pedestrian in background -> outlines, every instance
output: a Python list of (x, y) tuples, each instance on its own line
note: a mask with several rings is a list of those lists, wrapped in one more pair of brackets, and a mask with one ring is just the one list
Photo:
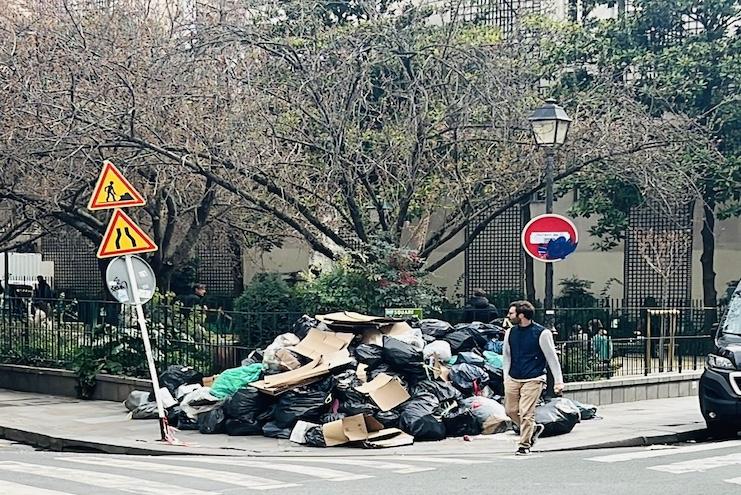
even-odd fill
[(465, 314), (465, 320), (468, 322), (478, 321), (486, 323), (490, 322), (498, 317), (498, 311), (495, 305), (491, 304), (486, 295), (485, 291), (482, 289), (474, 289), (472, 297), (464, 308)]
[(510, 305), (507, 315), (513, 326), (505, 336), (503, 354), (503, 363), (505, 394), (505, 409), (507, 414), (520, 429), (520, 439), (516, 455), (528, 455), (532, 446), (544, 429), (543, 425), (535, 423), (534, 412), (546, 384), (546, 364), (549, 368), (554, 379), (554, 392), (559, 395), (564, 389), (563, 377), (551, 331), (533, 321), (535, 308), (529, 301), (516, 301)]
[(182, 312), (184, 315), (188, 315), (192, 309), (197, 307), (206, 312), (207, 308), (204, 304), (204, 299), (206, 292), (206, 285), (201, 283), (196, 283), (193, 287), (193, 293), (187, 295), (181, 298), (181, 300), (183, 307)]

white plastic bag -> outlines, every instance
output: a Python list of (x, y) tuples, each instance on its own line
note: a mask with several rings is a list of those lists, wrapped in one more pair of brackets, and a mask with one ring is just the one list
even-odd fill
[(437, 340), (426, 345), (423, 350), (423, 355), (426, 362), (432, 355), (437, 355), (438, 359), (442, 362), (446, 362), (451, 359), (452, 355), (450, 344), (448, 342), (444, 341)]

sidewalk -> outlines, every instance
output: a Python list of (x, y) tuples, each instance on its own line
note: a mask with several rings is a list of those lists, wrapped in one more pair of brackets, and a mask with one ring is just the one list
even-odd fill
[[(175, 437), (185, 445), (177, 446), (159, 442), (159, 428), (156, 420), (128, 420), (126, 410), (122, 404), (104, 401), (82, 401), (71, 398), (13, 391), (0, 389), (0, 437), (53, 450), (98, 451), (121, 454), (166, 455), (182, 454), (197, 455), (286, 456), (364, 456), (398, 454), (472, 455), (510, 453), (515, 450), (517, 437), (512, 433), (473, 437), (470, 442), (459, 438), (449, 438), (439, 442), (418, 442), (412, 446), (380, 450), (341, 447), (325, 448), (308, 448), (286, 440), (278, 440), (258, 436), (232, 437), (225, 435), (203, 435), (196, 431), (175, 432)], [(571, 434), (540, 439), (534, 451), (576, 450), (588, 448), (638, 446), (683, 441), (702, 436), (705, 428), (696, 396), (607, 405), (597, 409), (599, 418), (577, 424)]]

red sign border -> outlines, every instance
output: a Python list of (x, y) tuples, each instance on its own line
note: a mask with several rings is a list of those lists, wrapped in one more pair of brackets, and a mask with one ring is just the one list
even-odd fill
[(579, 233), (573, 221), (567, 217), (557, 214), (552, 213), (548, 214), (543, 214), (533, 218), (523, 227), (521, 234), (521, 245), (526, 254), (538, 261), (546, 263), (553, 263), (562, 261), (566, 258), (556, 259), (545, 259), (535, 256), (528, 250), (526, 241), (525, 240), (525, 235), (529, 227), (538, 220), (545, 218), (553, 218), (562, 220), (569, 224), (575, 233), (576, 239), (573, 240), (578, 245), (579, 237)]
[[(106, 229), (105, 234), (96, 254), (97, 258), (103, 259), (104, 258), (115, 257), (130, 254), (152, 252), (157, 251), (158, 248), (154, 241), (146, 234), (142, 230), (133, 220), (120, 209), (116, 209), (113, 214)], [(115, 223), (121, 217), (132, 229), (138, 235), (147, 242), (147, 246), (138, 247), (112, 252), (104, 252), (105, 247), (113, 234), (113, 227)]]
[[(112, 162), (107, 160), (103, 162), (103, 167), (97, 181), (95, 188), (88, 205), (88, 209), (92, 211), (97, 211), (101, 210), (128, 207), (142, 206), (147, 203), (142, 196), (124, 176)], [(104, 184), (104, 178), (109, 170), (125, 185), (132, 194), (134, 199), (130, 200), (113, 202), (114, 203), (97, 203), (96, 200)]]

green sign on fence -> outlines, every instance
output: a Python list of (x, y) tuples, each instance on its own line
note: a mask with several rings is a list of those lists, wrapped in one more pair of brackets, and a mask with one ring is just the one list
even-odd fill
[(423, 312), (422, 308), (385, 308), (385, 316), (391, 318), (408, 318), (415, 317), (421, 320), (423, 317)]

